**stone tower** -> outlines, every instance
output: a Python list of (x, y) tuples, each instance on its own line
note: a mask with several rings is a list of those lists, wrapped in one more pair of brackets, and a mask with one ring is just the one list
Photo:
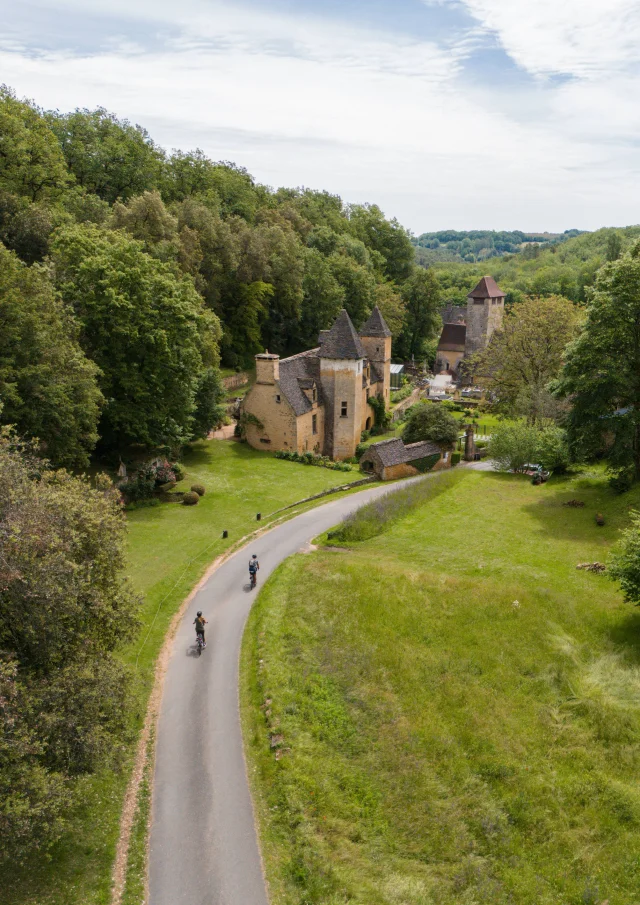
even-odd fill
[(363, 416), (363, 360), (367, 357), (362, 343), (347, 312), (344, 308), (329, 331), (323, 332), (319, 353), (320, 363), (320, 378), (325, 405), (325, 436), (324, 453), (334, 458), (341, 459), (353, 456), (361, 435)]
[(501, 328), (504, 312), (505, 293), (499, 288), (491, 276), (484, 276), (469, 295), (467, 299), (466, 333), (465, 342), (465, 358), (485, 349), (493, 332)]
[(392, 335), (377, 305), (373, 310), (369, 318), (360, 330), (359, 335), (367, 357), (379, 376), (383, 378), (383, 397), (387, 406), (389, 405), (391, 352)]

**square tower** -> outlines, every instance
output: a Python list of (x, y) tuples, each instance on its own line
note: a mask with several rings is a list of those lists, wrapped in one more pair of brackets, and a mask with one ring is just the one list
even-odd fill
[(377, 305), (373, 310), (369, 318), (360, 330), (359, 335), (367, 358), (373, 365), (376, 372), (382, 379), (382, 385), (378, 384), (378, 395), (382, 396), (388, 407), (390, 400), (390, 376), (392, 335)]
[(319, 351), (320, 365), (320, 377), (325, 405), (325, 454), (338, 460), (353, 456), (361, 434), (363, 415), (362, 386), (363, 380), (363, 363), (366, 356), (364, 348), (347, 312), (344, 308), (329, 331), (323, 334)]
[(484, 276), (469, 295), (467, 299), (467, 307), (465, 349), (465, 359), (485, 349), (494, 331), (501, 328), (503, 319), (505, 294), (497, 285), (492, 276)]

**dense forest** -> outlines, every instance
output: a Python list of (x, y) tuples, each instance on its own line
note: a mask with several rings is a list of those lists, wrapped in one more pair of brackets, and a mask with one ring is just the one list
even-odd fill
[(417, 237), (412, 238), (418, 263), (424, 266), (443, 261), (475, 263), (506, 254), (522, 253), (536, 255), (541, 249), (559, 244), (580, 234), (579, 230), (571, 229), (561, 234), (549, 233), (526, 233), (518, 230), (512, 231), (503, 231), (483, 230), (463, 231), (447, 230), (424, 233)]
[(409, 232), (374, 205), (348, 205), (329, 192), (265, 187), (237, 164), (209, 160), (201, 151), (165, 153), (144, 130), (101, 109), (63, 113), (43, 111), (5, 87), (0, 89), (0, 298), (4, 327), (0, 342), (0, 391), (3, 423), (15, 425), (21, 436), (39, 438), (42, 451), (57, 465), (85, 465), (94, 448), (111, 455), (133, 448), (174, 448), (203, 435), (221, 418), (219, 365), (240, 369), (264, 348), (286, 355), (314, 345), (320, 329), (328, 327), (343, 306), (358, 327), (377, 303), (393, 331), (396, 355), (419, 355), (438, 330), (438, 288), (433, 273), (416, 266)]
[(617, 229), (605, 228), (592, 233), (584, 233), (569, 239), (561, 244), (543, 248), (533, 245), (517, 255), (506, 255), (481, 264), (438, 263), (433, 265), (445, 303), (466, 304), (467, 293), (483, 275), (490, 272), (507, 295), (507, 305), (522, 301), (527, 295), (544, 297), (559, 295), (579, 304), (585, 302), (599, 270), (607, 262), (616, 260), (633, 245), (634, 240), (640, 237), (640, 225)]

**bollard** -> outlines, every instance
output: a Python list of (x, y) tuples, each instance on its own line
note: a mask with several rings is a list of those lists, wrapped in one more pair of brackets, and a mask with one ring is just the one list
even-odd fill
[(257, 521), (260, 521), (261, 519), (261, 513), (257, 513), (256, 518)]
[(222, 538), (224, 539), (228, 538), (228, 530), (224, 529), (222, 533)]

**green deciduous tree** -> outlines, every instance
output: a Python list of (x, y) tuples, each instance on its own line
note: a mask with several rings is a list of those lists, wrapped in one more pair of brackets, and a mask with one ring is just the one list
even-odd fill
[(523, 420), (506, 422), (498, 426), (493, 432), (488, 447), (489, 455), (498, 469), (502, 471), (519, 471), (527, 464), (536, 463), (540, 433), (539, 429), (534, 425)]
[(620, 541), (612, 553), (609, 560), (609, 571), (610, 577), (619, 582), (626, 601), (640, 606), (640, 512), (631, 511), (631, 523), (622, 533)]
[(414, 251), (409, 234), (395, 219), (388, 221), (378, 206), (374, 204), (354, 205), (349, 208), (349, 221), (352, 232), (358, 238), (362, 240), (369, 250), (377, 252), (380, 256), (380, 271), (381, 277), (400, 283), (410, 278), (414, 257)]
[(31, 203), (27, 199), (5, 192), (0, 192), (0, 240), (6, 248), (16, 252), (19, 257), (28, 264), (43, 260), (48, 251), (49, 239), (53, 226), (51, 213), (43, 205)]
[(511, 416), (525, 416), (532, 424), (559, 414), (558, 402), (548, 390), (549, 383), (557, 377), (562, 367), (566, 346), (576, 336), (583, 312), (568, 300), (557, 296), (545, 298), (527, 298), (506, 312), (501, 330), (494, 333), (486, 349), (474, 357), (472, 364), (474, 372), (491, 377), (491, 387), (497, 398), (497, 409)]
[(570, 444), (577, 454), (606, 453), (610, 468), (615, 471), (633, 470), (636, 478), (640, 477), (640, 241), (626, 254), (614, 262), (605, 265), (599, 273), (581, 334), (568, 349), (564, 369), (555, 387), (557, 393), (571, 401), (571, 409), (567, 421)]
[(15, 425), (20, 434), (28, 438), (38, 438), (47, 456), (58, 465), (85, 466), (97, 440), (97, 424), (103, 399), (97, 384), (98, 368), (85, 357), (78, 340), (78, 329), (71, 314), (56, 297), (47, 271), (39, 265), (28, 267), (0, 244), (0, 395), (3, 407), (1, 417), (3, 423)]
[(32, 201), (60, 195), (69, 181), (67, 166), (58, 141), (40, 112), (30, 103), (18, 100), (13, 92), (5, 86), (0, 86), (0, 189), (28, 198)]
[(129, 682), (127, 672), (113, 656), (113, 651), (135, 631), (137, 602), (123, 577), (125, 526), (118, 497), (107, 479), (101, 479), (99, 489), (92, 489), (87, 480), (52, 471), (5, 431), (0, 438), (0, 609), (0, 827), (3, 843), (0, 857), (23, 857), (35, 849), (48, 846), (60, 834), (74, 785), (74, 778), (109, 764), (117, 765), (127, 731)]
[(217, 345), (220, 335), (219, 323), (213, 312), (207, 312), (190, 278), (177, 276), (170, 267), (145, 254), (143, 244), (119, 232), (102, 231), (93, 226), (74, 226), (59, 231), (52, 245), (57, 281), (62, 297), (75, 313), (81, 328), (80, 339), (85, 352), (101, 368), (100, 385), (106, 400), (100, 426), (103, 446), (119, 449), (133, 443), (153, 447), (162, 445), (177, 446), (191, 438), (197, 391), (205, 369), (217, 365)]
[(164, 155), (141, 126), (133, 125), (126, 120), (120, 120), (101, 107), (94, 111), (80, 110), (67, 114), (52, 113), (48, 115), (49, 125), (57, 137), (69, 169), (79, 185), (110, 203), (120, 198), (125, 200), (157, 185), (160, 175)]
[(405, 444), (421, 441), (430, 441), (446, 448), (451, 448), (455, 443), (460, 432), (460, 428), (458, 423), (451, 413), (438, 404), (426, 402), (419, 404), (412, 408), (402, 434)]
[(396, 354), (407, 359), (412, 358), (420, 359), (424, 355), (426, 342), (435, 336), (441, 324), (439, 313), (440, 303), (440, 286), (432, 269), (415, 268), (409, 278), (402, 284), (400, 292), (405, 308), (405, 318), (404, 327), (397, 346)]

